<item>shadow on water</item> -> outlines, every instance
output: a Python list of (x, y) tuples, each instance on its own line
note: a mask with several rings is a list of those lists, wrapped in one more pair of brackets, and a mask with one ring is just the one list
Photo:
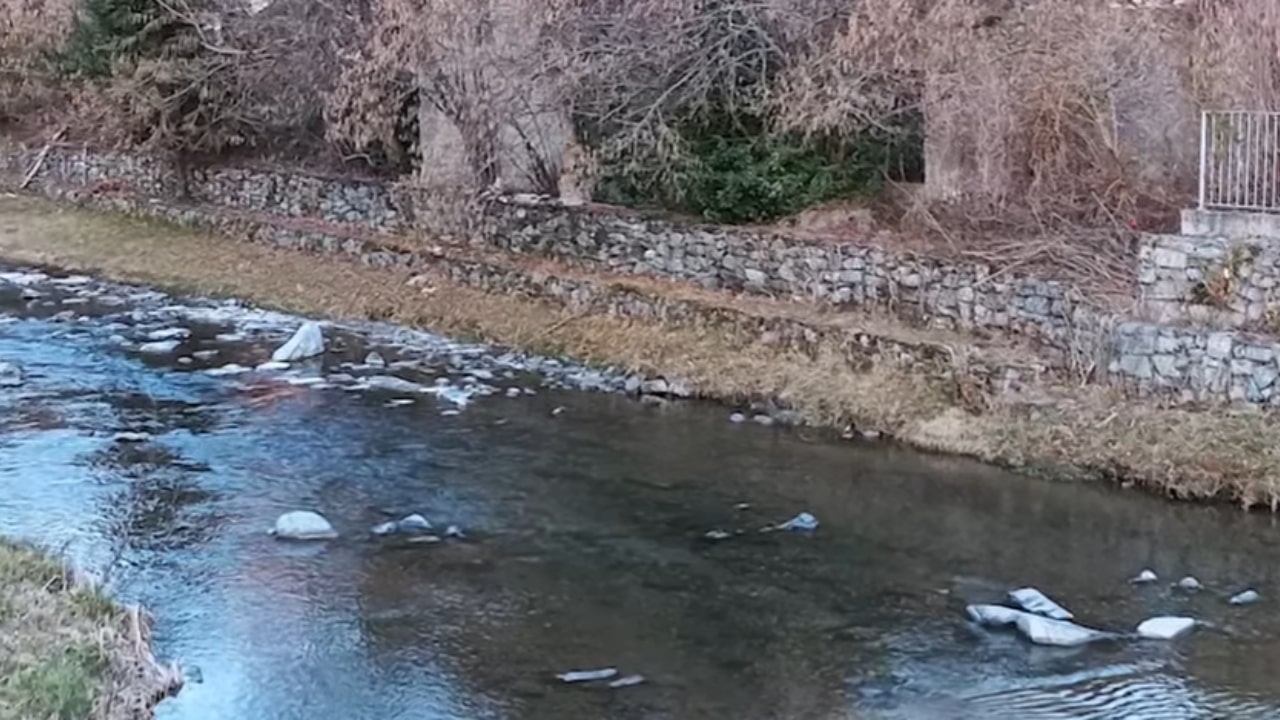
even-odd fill
[[(220, 326), (212, 309), (170, 353), (142, 353), (140, 343), (182, 323), (163, 297), (118, 303), (133, 290), (100, 284), (26, 285), (26, 299), (0, 286), (0, 309), (18, 320), (0, 325), (0, 360), (22, 366), (27, 381), (0, 393), (0, 532), (68, 550), (81, 564), (106, 570), (121, 596), (146, 603), (158, 617), (158, 651), (200, 669), (203, 679), (160, 707), (160, 718), (761, 718), (1175, 718), (1280, 716), (1278, 618), (1268, 607), (1232, 608), (1223, 599), (1246, 585), (1276, 595), (1274, 522), (1222, 508), (1175, 505), (1099, 487), (1033, 482), (972, 463), (891, 448), (827, 443), (796, 432), (729, 424), (722, 410), (700, 405), (646, 406), (622, 397), (554, 389), (526, 372), (479, 364), (486, 356), (445, 344), (411, 371), (427, 386), (437, 378), (462, 394), (397, 395), (334, 379), (357, 373), (366, 348), (357, 332), (343, 332), (343, 356), (268, 372), (209, 375), (206, 368), (263, 361), (285, 330)], [(1124, 631), (1151, 614), (1190, 614), (1212, 625), (1175, 644), (1126, 642), (1072, 650), (1033, 647), (1009, 634), (976, 629), (963, 621), (965, 603), (997, 601), (1021, 584), (1041, 587), (1095, 626)], [(279, 512), (318, 509), (343, 533), (337, 541), (311, 545), (276, 543), (264, 533)], [(413, 512), (467, 529), (467, 537), (426, 544), (370, 535), (372, 525)], [(565, 686), (555, 673), (594, 666), (645, 675), (645, 684), (623, 689)], [(1138, 589), (1126, 580), (1146, 566), (1168, 580), (1195, 573), (1207, 590), (1188, 596), (1163, 583)], [(823, 522), (816, 534), (759, 532), (804, 510)], [(101, 312), (53, 320), (79, 291)], [(389, 358), (409, 356), (408, 347), (378, 347)]]

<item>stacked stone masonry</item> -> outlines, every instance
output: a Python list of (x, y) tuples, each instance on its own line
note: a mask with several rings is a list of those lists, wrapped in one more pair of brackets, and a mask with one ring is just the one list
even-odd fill
[[(472, 243), (512, 253), (542, 256), (598, 269), (686, 281), (710, 288), (819, 301), (841, 308), (887, 308), (911, 323), (1033, 341), (1051, 367), (1073, 375), (1087, 372), (1140, 394), (1156, 394), (1178, 402), (1238, 402), (1279, 405), (1280, 345), (1266, 332), (1279, 269), (1275, 246), (1210, 237), (1148, 236), (1135, 269), (1142, 291), (1138, 318), (1122, 318), (1103, 310), (1061, 282), (1009, 273), (977, 263), (953, 263), (844, 242), (820, 242), (773, 232), (700, 225), (594, 207), (569, 207), (536, 199), (510, 198), (487, 205)], [(389, 235), (431, 237), (432, 223), (424, 204), (391, 183), (242, 168), (194, 169), (182, 174), (158, 158), (57, 147), (48, 153), (34, 178), (36, 188), (101, 203), (107, 198), (130, 211), (181, 217), (181, 206), (230, 209), (351, 225)], [(290, 248), (352, 253), (374, 264), (414, 264), (422, 257), (331, 233), (307, 233), (243, 219), (223, 230)], [(38, 159), (37, 149), (9, 147), (0, 153), (0, 176), (9, 184), (25, 176)], [(1200, 288), (1227, 267), (1235, 282), (1214, 285), (1226, 299), (1223, 306), (1200, 312)], [(510, 279), (495, 283), (492, 272), (453, 270), (456, 279), (500, 291), (513, 291)], [(987, 374), (1006, 378), (1017, 370), (993, 369)]]

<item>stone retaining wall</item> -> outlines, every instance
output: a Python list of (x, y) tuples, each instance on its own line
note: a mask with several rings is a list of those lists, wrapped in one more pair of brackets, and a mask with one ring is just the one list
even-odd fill
[[(1006, 273), (978, 264), (951, 263), (847, 243), (826, 243), (755, 230), (696, 225), (589, 207), (570, 208), (534, 199), (509, 199), (488, 205), (474, 243), (512, 253), (538, 255), (598, 269), (693, 282), (705, 287), (824, 302), (839, 307), (887, 308), (911, 323), (1033, 340), (1050, 367), (1109, 381), (1140, 394), (1164, 396), (1175, 402), (1244, 402), (1279, 406), (1280, 345), (1272, 338), (1240, 331), (1266, 315), (1280, 267), (1266, 250), (1252, 255), (1230, 290), (1241, 303), (1220, 318), (1224, 332), (1187, 326), (1185, 293), (1239, 252), (1211, 238), (1148, 237), (1137, 270), (1144, 292), (1141, 302), (1157, 322), (1137, 322), (1104, 312), (1061, 283)], [(337, 232), (307, 231), (264, 220), (217, 216), (220, 207), (294, 218), (323, 220), (391, 234), (422, 235), (429, 215), (416, 211), (413, 196), (386, 183), (237, 168), (203, 169), (181, 175), (156, 158), (62, 148), (50, 152), (36, 178), (37, 187), (55, 194), (71, 188), (78, 199), (208, 227), (289, 248), (349, 253), (375, 265), (433, 264), (460, 282), (499, 292), (532, 292), (578, 306), (585, 302), (618, 314), (624, 306), (668, 320), (680, 314), (679, 301), (652, 297), (642, 302), (593, 289), (599, 285), (565, 278), (516, 278), (513, 268), (445, 262)], [(21, 178), (36, 159), (37, 150), (0, 149), (0, 178)], [(990, 385), (1008, 385), (1008, 377), (1027, 377), (1027, 369), (980, 368)], [(796, 327), (781, 335), (808, 338), (819, 329)], [(833, 339), (848, 348), (870, 340)], [(167, 203), (184, 196), (196, 206)]]
[(1137, 273), (1140, 290), (1140, 306), (1148, 319), (1166, 323), (1184, 323), (1203, 327), (1245, 329), (1272, 332), (1280, 331), (1280, 244), (1260, 238), (1231, 238), (1219, 236), (1147, 235), (1140, 250)]

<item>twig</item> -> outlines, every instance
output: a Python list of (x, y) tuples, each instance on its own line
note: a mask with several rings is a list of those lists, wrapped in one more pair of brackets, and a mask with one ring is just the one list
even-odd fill
[(43, 165), (54, 143), (58, 141), (65, 132), (65, 127), (58, 130), (37, 156), (36, 161), (27, 173), (19, 186), (19, 189), (26, 189)]

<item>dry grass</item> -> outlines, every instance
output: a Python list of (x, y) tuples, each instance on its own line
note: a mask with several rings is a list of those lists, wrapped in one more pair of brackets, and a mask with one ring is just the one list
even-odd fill
[(801, 412), (813, 424), (839, 428), (852, 425), (885, 431), (925, 448), (965, 454), (1020, 467), (1056, 466), (1084, 469), (1183, 498), (1212, 498), (1275, 507), (1280, 500), (1280, 428), (1269, 416), (1217, 409), (1198, 411), (1162, 409), (1153, 404), (1117, 398), (1104, 388), (1072, 388), (1052, 404), (1029, 408), (997, 403), (981, 416), (970, 416), (954, 406), (955, 388), (951, 381), (878, 366), (863, 374), (851, 371), (833, 347), (811, 357), (778, 349), (720, 327), (678, 327), (608, 316), (575, 314), (557, 304), (529, 298), (491, 295), (437, 279), (431, 287), (411, 287), (404, 271), (372, 268), (330, 257), (310, 256), (222, 239), (161, 224), (57, 208), (41, 200), (0, 198), (0, 256), (20, 262), (51, 264), (128, 281), (145, 282), (203, 294), (232, 296), (295, 312), (344, 318), (373, 318), (429, 328), (437, 332), (571, 357), (582, 361), (688, 378), (701, 393), (731, 402), (772, 397)]
[(168, 690), (175, 675), (157, 669), (147, 648), (146, 627), (137, 612), (120, 608), (93, 587), (76, 585), (65, 568), (33, 551), (0, 541), (0, 718), (7, 720), (128, 720), (151, 717), (150, 709)]

